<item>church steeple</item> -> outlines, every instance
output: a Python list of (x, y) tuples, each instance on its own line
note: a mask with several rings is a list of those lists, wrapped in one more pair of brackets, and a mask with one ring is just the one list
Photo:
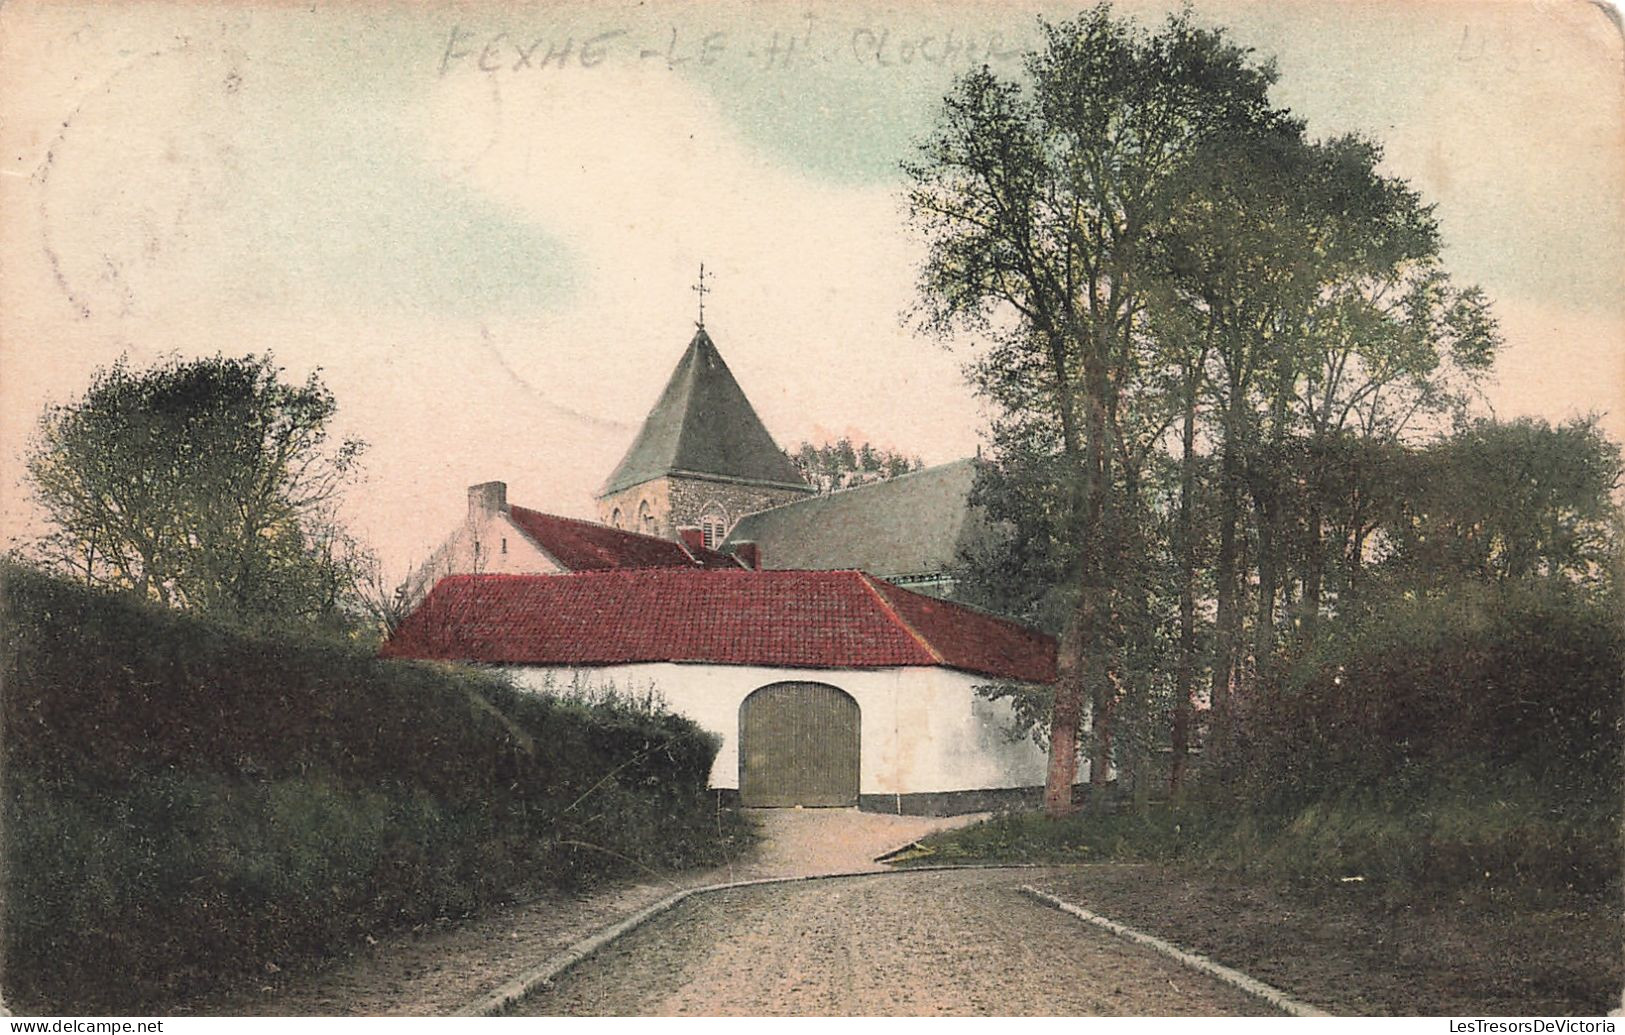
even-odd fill
[(598, 495), (602, 519), (622, 527), (674, 536), (677, 528), (722, 516), (727, 527), (742, 514), (802, 497), (812, 491), (766, 429), (702, 324), (694, 335), (641, 429)]
[(773, 440), (724, 361), (703, 325), (694, 335), (632, 445), (606, 483), (601, 494), (611, 493), (667, 474), (694, 474), (747, 482), (801, 487), (806, 486), (798, 471)]

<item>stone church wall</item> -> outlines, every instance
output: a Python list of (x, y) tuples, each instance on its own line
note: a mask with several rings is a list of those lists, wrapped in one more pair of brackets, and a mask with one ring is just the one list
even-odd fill
[(671, 478), (671, 521), (673, 528), (697, 525), (711, 507), (720, 508), (724, 517), (725, 535), (743, 515), (767, 509), (805, 498), (811, 494), (786, 488), (775, 488), (687, 478)]
[[(657, 478), (598, 499), (599, 521), (603, 524), (635, 532), (670, 538), (676, 538), (668, 517), (671, 508), (668, 478)], [(638, 519), (641, 507), (646, 502), (655, 523), (647, 528)], [(620, 510), (621, 519), (618, 523), (614, 518), (615, 510)]]
[[(745, 484), (721, 480), (669, 476), (652, 480), (600, 499), (598, 503), (600, 522), (613, 525), (613, 513), (618, 507), (623, 517), (622, 528), (672, 539), (677, 538), (676, 528), (696, 525), (711, 508), (720, 509), (724, 518), (725, 534), (742, 516), (805, 498), (811, 493), (793, 489)], [(653, 528), (642, 527), (636, 522), (640, 508), (647, 501), (654, 521)]]

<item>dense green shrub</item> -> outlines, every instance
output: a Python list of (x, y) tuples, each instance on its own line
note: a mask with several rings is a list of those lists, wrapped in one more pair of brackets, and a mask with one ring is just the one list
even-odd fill
[(493, 902), (548, 888), (573, 887), (614, 875), (720, 862), (745, 837), (736, 815), (719, 813), (705, 786), (718, 741), (686, 719), (626, 701), (557, 699), (521, 692), (499, 675), (450, 666), (379, 660), (350, 647), (277, 640), (64, 584), (21, 568), (1, 570), (4, 610), (4, 975), (8, 1001), (26, 1008), (131, 1010), (156, 1007), (225, 977), (324, 953), (389, 928), (466, 915)]
[(1288, 809), (1268, 812), (1222, 789), (1206, 788), (1183, 799), (1139, 809), (1083, 811), (1057, 821), (1036, 812), (1012, 813), (924, 839), (925, 850), (909, 861), (1182, 862), (1325, 887), (1352, 878), (1401, 892), (1470, 891), (1537, 899), (1556, 893), (1601, 894), (1619, 886), (1619, 835), (1609, 809), (1600, 805), (1554, 812), (1543, 788), (1511, 788), (1499, 780), (1440, 786), (1401, 798), (1371, 790), (1335, 794)]
[(1237, 745), (1227, 760), (1228, 774), (1258, 800), (1285, 806), (1378, 787), (1388, 793), (1425, 792), (1440, 783), (1457, 783), (1465, 768), (1477, 778), (1533, 780), (1554, 806), (1618, 800), (1622, 780), (1622, 738), (1625, 734), (1621, 679), (1625, 658), (1625, 637), (1611, 613), (1561, 584), (1460, 585), (1448, 593), (1397, 600), (1342, 635), (1330, 639), (1241, 703)]
[(1328, 878), (1342, 874), (1436, 886), (1597, 891), (1619, 882), (1620, 794), (1625, 782), (1625, 637), (1611, 608), (1562, 579), (1463, 583), (1442, 591), (1395, 598), (1360, 621), (1348, 621), (1240, 703), (1235, 743), (1217, 773), (1221, 783), (1206, 793), (1212, 805), (1246, 814), (1230, 844), (1242, 846), (1245, 863), (1298, 876)]

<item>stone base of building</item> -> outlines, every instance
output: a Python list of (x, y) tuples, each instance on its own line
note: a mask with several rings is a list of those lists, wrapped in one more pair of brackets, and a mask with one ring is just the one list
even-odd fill
[[(866, 794), (860, 796), (859, 807), (861, 811), (916, 816), (948, 816), (982, 812), (1017, 811), (1037, 810), (1042, 807), (1045, 788), (1040, 785), (1014, 788), (995, 788), (899, 794)], [(1083, 805), (1090, 799), (1093, 789), (1088, 783), (1074, 785), (1072, 796), (1075, 805)], [(1112, 788), (1107, 791), (1107, 804), (1114, 802)]]
[[(861, 794), (857, 806), (861, 812), (917, 816), (949, 816), (986, 812), (1037, 810), (1042, 807), (1045, 788), (1041, 785), (1012, 788), (991, 788), (896, 794)], [(713, 788), (718, 807), (735, 808), (740, 806), (739, 790), (731, 788)], [(1090, 784), (1074, 785), (1072, 799), (1076, 805), (1084, 805), (1094, 792)], [(1105, 799), (1109, 806), (1118, 802), (1111, 788)]]
[(679, 527), (701, 527), (712, 517), (720, 521), (723, 536), (745, 515), (805, 499), (815, 494), (813, 488), (750, 483), (727, 478), (672, 474), (646, 481), (598, 498), (599, 521), (604, 524), (662, 538), (677, 539)]
[(915, 816), (949, 816), (970, 813), (1037, 808), (1043, 801), (1043, 787), (1019, 787), (894, 794), (866, 794), (859, 796), (860, 811)]
[(740, 806), (740, 794), (737, 788), (710, 788), (715, 797), (715, 803), (718, 808), (736, 808)]

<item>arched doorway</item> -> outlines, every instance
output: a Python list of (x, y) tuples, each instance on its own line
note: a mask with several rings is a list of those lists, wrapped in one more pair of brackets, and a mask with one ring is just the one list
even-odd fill
[(848, 806), (857, 804), (859, 792), (860, 709), (855, 700), (837, 687), (815, 682), (780, 682), (758, 688), (741, 703), (739, 717), (740, 744), (739, 775), (741, 803), (748, 807), (823, 806)]

